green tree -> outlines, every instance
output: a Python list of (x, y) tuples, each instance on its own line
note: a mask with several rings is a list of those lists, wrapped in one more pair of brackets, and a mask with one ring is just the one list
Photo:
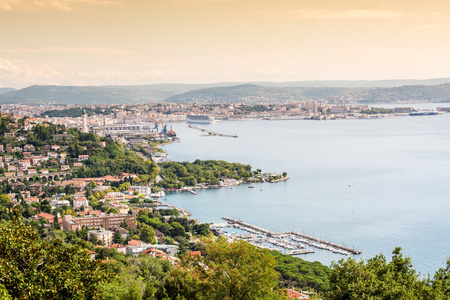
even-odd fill
[(170, 299), (211, 299), (221, 299), (225, 300), (238, 299), (288, 299), (282, 292), (275, 289), (278, 275), (274, 269), (275, 261), (268, 251), (259, 249), (243, 241), (238, 240), (230, 242), (223, 237), (216, 240), (206, 239), (206, 249), (203, 256), (186, 256), (182, 257), (178, 267), (170, 272), (164, 283), (163, 291), (158, 291), (157, 300), (166, 297)]
[(124, 243), (124, 240), (120, 232), (117, 230), (114, 234), (113, 238), (113, 242), (115, 243), (122, 244)]
[(33, 227), (22, 222), (19, 218), (15, 218), (11, 226), (0, 227), (0, 284), (4, 285), (9, 294), (18, 299), (101, 299), (99, 285), (107, 281), (111, 275), (106, 271), (106, 266), (97, 261), (91, 261), (87, 251), (77, 246), (64, 246), (59, 238), (49, 242), (42, 242)]
[(156, 244), (156, 239), (154, 230), (151, 226), (144, 224), (142, 224), (141, 227), (140, 239), (144, 242), (152, 244)]
[(446, 269), (442, 269), (436, 273), (434, 282), (427, 278), (422, 278), (412, 267), (410, 257), (404, 257), (401, 253), (401, 248), (397, 247), (393, 252), (392, 259), (388, 264), (384, 255), (379, 255), (365, 261), (356, 261), (350, 258), (346, 260), (341, 259), (338, 263), (332, 263), (332, 273), (330, 277), (330, 284), (331, 290), (327, 295), (326, 299), (425, 299), (449, 299), (450, 274), (449, 264)]

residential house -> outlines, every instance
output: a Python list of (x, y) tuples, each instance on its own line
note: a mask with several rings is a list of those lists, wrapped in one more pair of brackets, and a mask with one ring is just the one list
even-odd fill
[(122, 201), (126, 200), (125, 199), (125, 195), (123, 193), (119, 192), (109, 192), (111, 193), (107, 193), (104, 197), (105, 200)]
[(24, 198), (24, 201), (29, 204), (35, 203), (39, 203), (39, 198), (35, 197), (26, 197), (28, 198)]
[(114, 232), (112, 231), (106, 230), (102, 228), (98, 229), (100, 230), (92, 230), (88, 231), (88, 239), (92, 238), (91, 237), (91, 236), (95, 236), (98, 241), (101, 241), (103, 246), (107, 247), (113, 244), (113, 236)]
[(35, 216), (36, 221), (37, 220), (46, 219), (48, 223), (53, 224), (55, 220), (55, 216), (52, 215), (44, 212), (41, 213)]
[(37, 194), (41, 192), (42, 192), (42, 190), (43, 184), (39, 183), (36, 183), (29, 185), (28, 188), (32, 193)]
[(29, 144), (28, 144), (24, 146), (23, 149), (25, 151), (29, 152), (33, 152), (35, 151), (35, 147), (33, 145)]
[(68, 165), (61, 165), (61, 171), (69, 170), (70, 168), (70, 166)]
[(59, 151), (61, 147), (58, 145), (53, 145), (52, 144), (51, 149), (55, 151)]
[(28, 169), (27, 172), (28, 170), (28, 175), (33, 175), (37, 174), (37, 171), (34, 169)]
[(85, 161), (89, 159), (89, 155), (79, 155), (78, 157), (78, 161)]
[(89, 204), (87, 199), (82, 197), (81, 197), (77, 199), (74, 199), (73, 202), (73, 208), (75, 209), (79, 209), (83, 206), (88, 206)]
[(70, 215), (65, 215), (63, 219), (63, 227), (65, 231), (80, 229), (84, 226), (90, 228), (100, 228), (102, 227), (111, 230), (114, 228), (119, 227), (124, 221), (129, 228), (136, 228), (136, 219), (128, 214), (107, 214), (103, 213), (97, 216), (92, 216), (78, 217), (74, 218)]

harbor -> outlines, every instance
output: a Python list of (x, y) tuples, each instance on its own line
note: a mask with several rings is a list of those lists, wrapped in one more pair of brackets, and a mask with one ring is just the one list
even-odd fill
[[(244, 222), (238, 219), (227, 217), (223, 217), (222, 219), (228, 223), (216, 224), (211, 225), (211, 229), (215, 231), (219, 234), (223, 235), (229, 238), (236, 238), (245, 240), (254, 245), (260, 248), (266, 248), (272, 250), (277, 250), (284, 254), (293, 255), (315, 253), (314, 248), (330, 251), (334, 253), (348, 256), (349, 255), (358, 255), (362, 253), (361, 251), (311, 236), (293, 231), (279, 233), (275, 233), (263, 228), (258, 227)], [(224, 228), (234, 228), (246, 232), (241, 234), (225, 231)]]
[(217, 133), (204, 129), (203, 129), (191, 124), (190, 126), (189, 124), (189, 128), (191, 128), (202, 132), (206, 134), (203, 136), (212, 136), (229, 137), (236, 138), (239, 136), (235, 135), (230, 135)]

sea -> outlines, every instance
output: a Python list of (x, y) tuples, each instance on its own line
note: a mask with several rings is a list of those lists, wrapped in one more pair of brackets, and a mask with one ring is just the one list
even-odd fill
[[(383, 253), (389, 262), (394, 247), (401, 247), (404, 255), (410, 257), (414, 268), (424, 276), (431, 274), (445, 266), (450, 254), (450, 113), (432, 116), (411, 116), (384, 118), (330, 120), (324, 121), (292, 120), (227, 121), (197, 126), (217, 133), (237, 135), (238, 138), (207, 136), (183, 123), (171, 124), (181, 141), (164, 146), (171, 161), (193, 161), (197, 159), (209, 159), (250, 164), (254, 170), (260, 169), (264, 172), (287, 173), (290, 179), (284, 182), (251, 184), (255, 188), (248, 188), (248, 184), (211, 190), (199, 190), (197, 195), (186, 193), (167, 194), (162, 201), (188, 210), (194, 218), (206, 223), (224, 223), (221, 217), (228, 216), (275, 232), (296, 231), (360, 250), (363, 254), (351, 256), (356, 259), (367, 259)], [(315, 253), (300, 256), (303, 260), (320, 262), (327, 266), (347, 257), (324, 250), (315, 249)], [(422, 109), (450, 106), (448, 103), (404, 105)], [(388, 108), (400, 105), (373, 105)]]

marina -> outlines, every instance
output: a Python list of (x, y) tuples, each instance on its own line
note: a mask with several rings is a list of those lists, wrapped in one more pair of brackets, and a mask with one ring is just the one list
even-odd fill
[[(361, 251), (321, 239), (293, 231), (279, 233), (275, 233), (265, 229), (244, 222), (238, 219), (227, 217), (221, 218), (229, 223), (223, 224), (216, 224), (211, 226), (211, 228), (220, 234), (230, 238), (236, 238), (243, 239), (256, 246), (261, 248), (265, 248), (273, 250), (277, 250), (284, 254), (291, 255), (314, 253), (313, 247), (318, 249), (330, 251), (337, 254), (346, 255), (358, 255), (362, 253)], [(228, 227), (234, 228), (250, 233), (248, 234), (236, 234), (235, 232), (229, 233), (221, 229)]]

